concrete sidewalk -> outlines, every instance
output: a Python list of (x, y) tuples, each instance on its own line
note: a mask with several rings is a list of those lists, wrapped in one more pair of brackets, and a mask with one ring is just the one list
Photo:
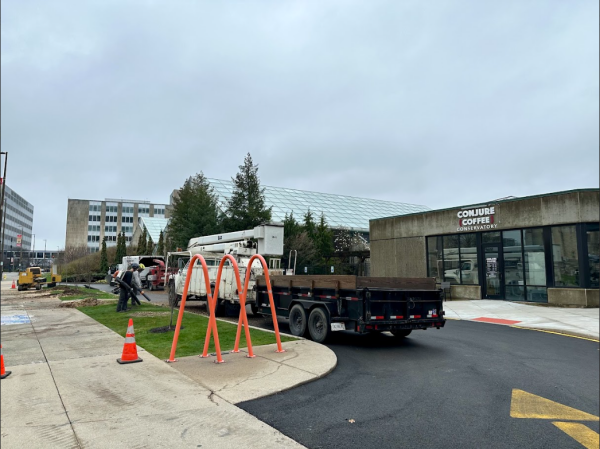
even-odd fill
[(516, 303), (500, 300), (456, 300), (444, 302), (445, 318), (484, 322), (495, 324), (507, 325), (561, 333), (589, 338), (598, 340), (600, 320), (598, 308), (564, 308), (550, 307), (531, 304)]
[(12, 374), (1, 381), (1, 443), (3, 448), (82, 448), (182, 447), (225, 448), (237, 447), (260, 448), (298, 448), (302, 446), (232, 404), (271, 394), (324, 376), (335, 367), (337, 360), (334, 353), (324, 346), (305, 340), (283, 343), (286, 353), (276, 354), (274, 345), (255, 347), (256, 359), (247, 359), (244, 354), (225, 354), (225, 364), (213, 364), (214, 358), (187, 357), (173, 364), (168, 364), (138, 347), (142, 363), (120, 365), (115, 361), (121, 354), (124, 338), (75, 309), (57, 308), (60, 300), (36, 295), (36, 291), (18, 292), (10, 289), (10, 282), (2, 282), (1, 313), (5, 323), (10, 316), (15, 324), (3, 325), (1, 330), (5, 365)]

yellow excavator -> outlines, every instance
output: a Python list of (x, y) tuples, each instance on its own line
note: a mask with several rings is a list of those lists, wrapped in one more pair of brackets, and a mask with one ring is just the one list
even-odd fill
[(50, 280), (47, 280), (45, 275), (43, 275), (40, 267), (28, 267), (24, 272), (19, 272), (19, 276), (17, 282), (17, 287), (18, 291), (28, 290), (33, 287), (37, 290), (41, 290), (42, 286), (46, 284), (49, 287), (56, 287), (57, 282), (61, 282), (61, 276), (55, 273), (57, 267), (53, 266), (53, 271), (50, 276)]

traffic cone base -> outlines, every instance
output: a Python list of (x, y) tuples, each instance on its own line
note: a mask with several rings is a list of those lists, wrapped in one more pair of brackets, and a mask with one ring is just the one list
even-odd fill
[(121, 358), (117, 359), (118, 364), (124, 364), (142, 362), (143, 360), (138, 357), (133, 326), (133, 321), (130, 317), (126, 335), (125, 341)]
[(0, 379), (4, 379), (5, 378), (11, 374), (11, 371), (6, 371), (5, 369), (3, 355), (2, 351), (2, 347), (0, 344)]

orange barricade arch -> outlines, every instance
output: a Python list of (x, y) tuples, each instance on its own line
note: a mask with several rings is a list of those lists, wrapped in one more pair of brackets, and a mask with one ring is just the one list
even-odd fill
[(266, 261), (261, 255), (254, 255), (249, 259), (244, 286), (242, 290), (239, 272), (239, 267), (232, 255), (226, 255), (222, 258), (218, 269), (215, 290), (212, 294), (206, 261), (201, 255), (197, 254), (190, 259), (176, 326), (170, 356), (167, 362), (176, 362), (175, 355), (177, 343), (193, 268), (195, 260), (200, 260), (203, 268), (204, 278), (206, 284), (207, 298), (210, 313), (209, 320), (203, 353), (199, 357), (207, 357), (211, 333), (213, 331), (217, 358), (216, 363), (223, 363), (216, 322), (216, 305), (222, 272), (226, 260), (231, 260), (236, 280), (240, 305), (240, 313), (234, 349), (232, 352), (239, 352), (239, 345), (242, 325), (245, 329), (245, 335), (248, 347), (248, 357), (254, 357), (246, 311), (246, 301), (251, 272), (252, 262), (258, 258), (263, 267), (265, 275), (277, 344), (277, 353), (286, 352), (282, 348), (276, 313)]
[[(234, 257), (228, 254), (222, 258), (218, 268), (215, 289), (213, 295), (215, 306), (210, 309), (210, 318), (215, 324), (214, 326), (216, 330), (216, 303), (220, 286), (220, 282), (223, 268), (226, 260), (230, 260), (232, 263), (236, 280), (240, 305), (240, 319), (245, 325), (245, 334), (248, 347), (248, 357), (254, 357), (252, 347), (245, 306), (246, 291), (242, 290), (242, 286), (239, 273), (239, 267)], [(203, 352), (199, 357), (208, 357), (208, 350), (211, 333), (211, 326), (208, 325)], [(235, 350), (232, 352), (239, 352), (239, 350)], [(222, 361), (217, 360), (220, 364)], [(216, 357), (220, 357), (218, 353)]]
[(280, 353), (285, 352), (282, 348), (276, 312), (272, 292), (267, 263), (262, 255), (256, 254), (251, 257), (248, 263), (248, 270), (247, 268), (243, 292), (243, 304), (242, 301), (242, 297), (240, 297), (240, 304), (241, 308), (240, 315), (234, 348), (233, 352), (239, 352), (239, 344), (242, 322), (242, 314), (245, 320), (246, 335), (247, 341), (249, 338), (249, 332), (246, 314), (245, 305), (250, 278), (252, 262), (256, 259), (259, 259), (263, 267), (265, 278), (272, 316), (274, 329), (276, 337), (277, 347), (276, 352)]
[(176, 362), (175, 354), (186, 302), (191, 277), (194, 264), (196, 260), (200, 260), (203, 268), (205, 284), (206, 284), (207, 297), (210, 313), (208, 328), (214, 327), (215, 343), (215, 347), (217, 355), (217, 362), (222, 363), (222, 360), (214, 311), (216, 301), (213, 298), (212, 291), (208, 274), (207, 264), (203, 256), (196, 254), (190, 260), (187, 272), (182, 299), (180, 305), (170, 356), (167, 362)]

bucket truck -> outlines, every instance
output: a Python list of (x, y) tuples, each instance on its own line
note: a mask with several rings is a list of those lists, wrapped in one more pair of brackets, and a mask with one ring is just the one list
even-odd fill
[[(251, 269), (251, 274), (247, 298), (247, 303), (251, 303), (253, 312), (257, 309), (254, 301), (256, 276), (264, 274), (263, 267), (259, 260), (255, 259), (250, 268), (248, 265), (251, 257), (257, 253), (268, 259), (270, 275), (284, 275), (281, 265), (281, 258), (272, 258), (272, 256), (283, 256), (283, 224), (266, 224), (258, 226), (253, 229), (193, 238), (189, 242), (186, 251), (168, 252), (166, 273), (170, 273), (169, 264), (173, 256), (179, 256), (178, 269), (174, 275), (169, 274), (167, 280), (169, 296), (169, 303), (173, 308), (178, 305), (183, 293), (189, 262), (192, 256), (199, 254), (203, 256), (207, 263), (210, 283), (214, 292), (218, 268), (222, 258), (230, 253), (235, 259), (240, 270), (240, 278), (243, 286), (247, 270)], [(219, 296), (217, 300), (217, 314), (222, 315), (229, 311), (233, 313), (239, 310), (239, 295), (233, 266), (228, 259), (224, 265), (219, 288)], [(186, 300), (207, 301), (207, 295), (203, 269), (200, 262), (196, 261), (193, 267)]]

